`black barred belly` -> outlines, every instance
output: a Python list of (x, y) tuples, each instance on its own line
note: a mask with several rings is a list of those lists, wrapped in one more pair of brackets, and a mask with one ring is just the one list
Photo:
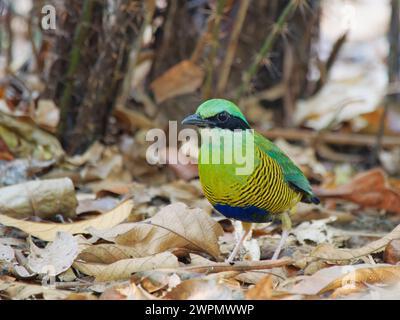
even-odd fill
[(272, 216), (269, 212), (264, 209), (259, 208), (254, 206), (248, 206), (244, 207), (232, 206), (225, 204), (214, 204), (214, 208), (226, 217), (234, 219), (245, 222), (258, 223), (269, 222), (272, 220)]

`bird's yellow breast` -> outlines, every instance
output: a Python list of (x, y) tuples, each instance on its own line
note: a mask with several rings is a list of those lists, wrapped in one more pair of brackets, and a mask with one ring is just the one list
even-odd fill
[[(210, 162), (206, 163), (199, 162), (199, 177), (206, 197), (213, 205), (220, 204), (236, 207), (256, 207), (273, 214), (280, 213), (292, 208), (301, 198), (301, 194), (290, 187), (284, 179), (282, 169), (277, 162), (255, 146), (254, 151), (254, 166), (249, 174), (245, 175), (237, 175), (238, 164), (234, 162), (232, 163), (214, 163)], [(206, 153), (212, 154), (217, 148), (221, 151), (222, 146), (217, 144), (202, 144), (200, 155)]]

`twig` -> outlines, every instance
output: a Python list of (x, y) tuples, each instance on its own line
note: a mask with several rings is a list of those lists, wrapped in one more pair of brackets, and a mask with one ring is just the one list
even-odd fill
[(222, 18), (223, 8), (224, 10), (226, 0), (218, 0), (215, 14), (213, 27), (212, 32), (212, 42), (211, 51), (208, 58), (207, 67), (207, 75), (204, 86), (203, 95), (205, 99), (209, 98), (212, 94), (213, 76), (214, 74), (215, 60), (217, 56), (219, 44), (219, 40), (220, 26)]
[(326, 82), (329, 73), (333, 65), (336, 60), (339, 53), (344, 43), (346, 42), (348, 34), (347, 30), (343, 35), (339, 37), (333, 46), (333, 47), (329, 56), (326, 62), (323, 66), (320, 67), (320, 71), (321, 75), (319, 79), (316, 84), (315, 88), (312, 94), (313, 95), (314, 95), (319, 92)]
[[(321, 133), (309, 130), (290, 128), (277, 128), (270, 130), (259, 130), (259, 132), (269, 139), (274, 139), (281, 138), (294, 141), (304, 141), (310, 144), (313, 144), (317, 141), (338, 145), (363, 146), (373, 147), (376, 143), (376, 135), (356, 134), (352, 134), (336, 132), (325, 132)], [(399, 136), (383, 136), (382, 141), (382, 146), (389, 147), (400, 146), (400, 140)]]
[(56, 289), (70, 289), (81, 288), (85, 288), (93, 286), (97, 284), (103, 284), (105, 283), (97, 282), (87, 282), (73, 281), (71, 282), (55, 282), (55, 285)]
[(239, 38), (240, 33), (247, 13), (250, 2), (250, 0), (244, 0), (240, 2), (240, 6), (238, 10), (237, 16), (233, 27), (232, 32), (226, 52), (225, 58), (222, 65), (220, 75), (217, 86), (217, 96), (220, 96), (225, 91), (232, 65), (235, 55)]
[(213, 22), (210, 18), (207, 23), (207, 27), (206, 28), (203, 32), (196, 44), (195, 48), (192, 53), (190, 59), (193, 63), (197, 63), (201, 56), (206, 45), (209, 34), (210, 33), (212, 29)]
[(277, 21), (272, 30), (268, 35), (250, 67), (246, 70), (243, 76), (243, 80), (237, 91), (236, 97), (236, 101), (239, 101), (241, 97), (247, 90), (250, 85), (252, 79), (256, 73), (262, 61), (265, 57), (272, 49), (275, 42), (279, 34), (284, 30), (285, 24), (291, 14), (294, 12), (298, 5), (298, 0), (291, 0), (284, 9)]
[(289, 265), (293, 263), (293, 259), (286, 257), (278, 260), (248, 261), (244, 261), (236, 262), (232, 265), (228, 263), (216, 263), (212, 265), (198, 266), (194, 266), (182, 267), (174, 270), (177, 271), (203, 273), (214, 273), (230, 271), (236, 271), (243, 272), (253, 270), (257, 270), (270, 269), (284, 266)]

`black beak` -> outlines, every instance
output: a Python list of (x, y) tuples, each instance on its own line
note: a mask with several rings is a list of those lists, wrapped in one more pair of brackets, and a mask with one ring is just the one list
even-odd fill
[(194, 115), (190, 115), (184, 119), (181, 123), (183, 125), (194, 125), (200, 127), (206, 127), (210, 125), (211, 124), (209, 120), (203, 119), (197, 114), (192, 114)]

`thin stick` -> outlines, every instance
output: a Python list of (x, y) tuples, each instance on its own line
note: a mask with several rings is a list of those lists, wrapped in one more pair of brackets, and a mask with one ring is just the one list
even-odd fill
[[(338, 145), (361, 146), (373, 147), (376, 143), (376, 135), (342, 133), (338, 132), (325, 132), (321, 133), (313, 131), (293, 128), (277, 128), (270, 130), (259, 130), (259, 132), (269, 139), (274, 139), (281, 138), (293, 141), (305, 141), (306, 143), (313, 144), (317, 141), (324, 142), (330, 144)], [(382, 147), (391, 147), (400, 146), (400, 140), (399, 136), (382, 136)]]
[(251, 0), (243, 0), (240, 4), (235, 22), (233, 27), (232, 32), (227, 49), (225, 58), (222, 65), (219, 80), (217, 86), (217, 96), (220, 96), (225, 91), (232, 65), (235, 55), (239, 38), (242, 28), (248, 9)]
[(224, 10), (226, 0), (218, 0), (217, 3), (212, 34), (212, 43), (211, 50), (210, 54), (208, 58), (207, 69), (207, 76), (205, 82), (203, 93), (203, 97), (206, 99), (211, 97), (212, 93), (213, 78), (214, 74), (215, 60), (217, 56), (219, 44), (219, 40), (220, 26), (222, 18), (223, 8)]
[[(289, 265), (293, 262), (292, 258), (285, 257), (274, 261), (270, 260), (258, 261), (244, 261), (236, 262), (233, 264), (225, 263), (216, 263), (212, 265), (182, 267), (173, 270), (176, 272), (182, 271), (183, 272), (208, 273), (214, 273), (230, 271), (236, 271), (243, 272), (247, 271), (256, 270), (270, 269), (284, 266)], [(162, 268), (158, 270), (163, 270)]]
[(236, 97), (236, 101), (239, 101), (242, 95), (249, 89), (250, 83), (252, 79), (256, 73), (262, 61), (266, 56), (272, 49), (279, 34), (284, 30), (285, 24), (290, 16), (294, 12), (298, 5), (298, 0), (291, 0), (284, 9), (273, 28), (266, 38), (260, 50), (256, 56), (253, 62), (250, 66), (245, 72), (243, 76), (243, 80), (237, 91)]

